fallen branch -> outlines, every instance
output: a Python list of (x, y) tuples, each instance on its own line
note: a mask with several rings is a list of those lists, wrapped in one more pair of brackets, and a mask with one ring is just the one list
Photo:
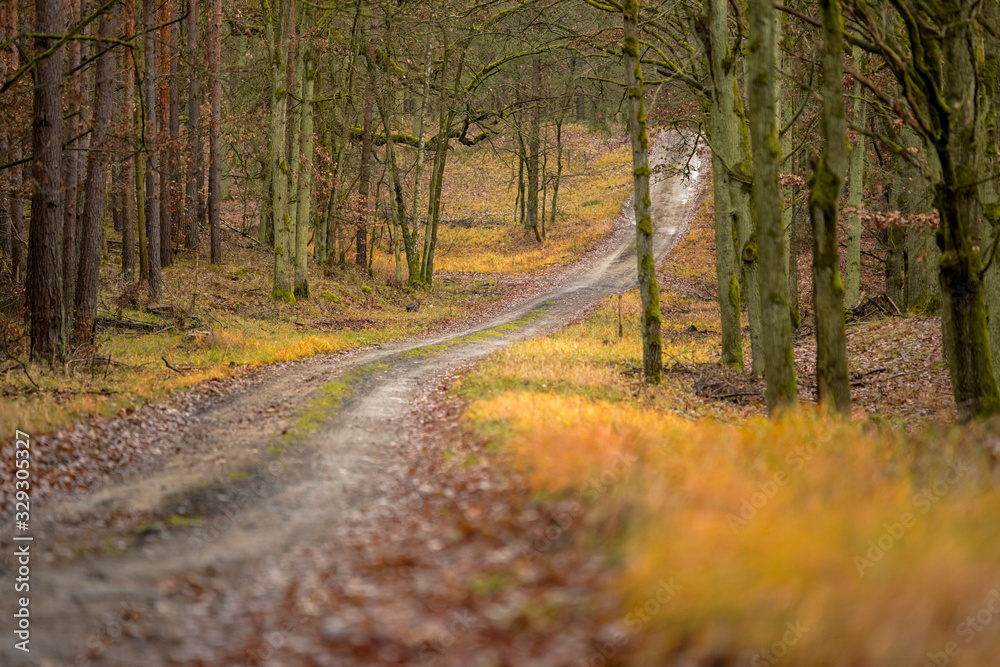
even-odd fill
[(177, 368), (172, 365), (167, 359), (165, 355), (161, 355), (161, 358), (168, 369), (169, 369), (180, 374), (184, 374), (184, 371)]
[(257, 239), (249, 235), (244, 232), (233, 227), (227, 223), (220, 220), (221, 224), (231, 230), (250, 240), (257, 246), (263, 247), (267, 249), (268, 251), (273, 253), (273, 249), (269, 247), (265, 246)]
[(761, 396), (760, 392), (735, 392), (727, 394), (719, 395), (709, 395), (708, 398), (715, 399), (724, 399), (740, 397), (745, 396)]

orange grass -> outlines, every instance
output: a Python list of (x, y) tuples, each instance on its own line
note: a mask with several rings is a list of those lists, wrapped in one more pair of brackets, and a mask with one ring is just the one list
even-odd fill
[(993, 628), (974, 633), (964, 620), (988, 604), (1000, 586), (1000, 504), (981, 445), (1000, 442), (1000, 424), (930, 431), (909, 436), (863, 424), (840, 422), (808, 409), (772, 422), (756, 417), (739, 426), (660, 413), (638, 406), (549, 393), (506, 391), (491, 399), (473, 403), (468, 414), (474, 428), (505, 423), (504, 448), (538, 491), (599, 496), (601, 511), (629, 519), (620, 548), (625, 555), (620, 581), (627, 609), (640, 608), (654, 598), (661, 579), (679, 585), (679, 593), (643, 619), (623, 613), (621, 630), (635, 638), (634, 664), (663, 664), (682, 649), (706, 656), (714, 652), (764, 665), (772, 645), (782, 642), (788, 623), (809, 630), (780, 650), (787, 665), (921, 664), (952, 641), (962, 650), (949, 664), (984, 665), (1000, 650), (1000, 593), (996, 594)]

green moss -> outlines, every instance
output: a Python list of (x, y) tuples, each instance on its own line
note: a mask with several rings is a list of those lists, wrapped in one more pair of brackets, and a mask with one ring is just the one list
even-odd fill
[(400, 353), (400, 356), (407, 358), (423, 358), (435, 355), (447, 349), (447, 345), (443, 344), (436, 344), (434, 345), (424, 346), (405, 351)]
[(730, 280), (729, 292), (728, 297), (730, 305), (735, 308), (740, 308), (741, 294), (740, 287), (738, 279), (734, 275)]
[(183, 516), (174, 514), (166, 521), (166, 525), (173, 527), (176, 526), (193, 526), (201, 524), (204, 519), (199, 516)]
[(296, 303), (295, 296), (291, 290), (283, 289), (276, 289), (272, 293), (272, 299), (276, 301), (281, 301), (293, 305)]
[(228, 476), (230, 480), (235, 481), (247, 481), (252, 479), (253, 475), (248, 470), (244, 469), (238, 469), (230, 472)]

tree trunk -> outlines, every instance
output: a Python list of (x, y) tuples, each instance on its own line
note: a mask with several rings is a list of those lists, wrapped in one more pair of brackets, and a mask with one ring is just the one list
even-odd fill
[[(309, 229), (312, 225), (310, 218), (310, 207), (312, 196), (312, 180), (314, 137), (314, 123), (312, 102), (315, 83), (315, 64), (312, 53), (307, 44), (303, 42), (303, 69), (301, 125), (300, 156), (298, 168), (298, 183), (296, 229), (296, 243), (294, 293), (297, 298), (304, 298), (309, 296), (309, 286), (307, 268), (307, 249)], [(302, 29), (299, 36), (305, 37), (311, 27), (309, 23), (312, 15), (313, 8), (302, 6)]]
[(710, 125), (713, 144), (713, 187), (715, 202), (716, 269), (721, 321), (721, 363), (740, 370), (744, 368), (743, 343), (740, 316), (741, 293), (735, 241), (738, 222), (737, 206), (731, 197), (740, 187), (728, 170), (739, 162), (739, 118), (734, 111), (737, 93), (733, 60), (728, 35), (728, 6), (726, 0), (710, 0), (707, 7), (708, 25), (709, 69), (712, 81), (712, 96), (710, 102)]
[[(30, 321), (30, 352), (32, 360), (44, 361), (51, 364), (63, 359), (65, 347), (63, 307), (61, 284), (61, 265), (60, 239), (63, 226), (62, 183), (63, 102), (60, 86), (63, 74), (63, 51), (59, 49), (36, 65), (32, 126), (34, 192), (32, 196), (30, 233), (28, 245), (26, 304)], [(62, 34), (66, 28), (60, 0), (35, 0), (35, 53), (40, 54), (51, 48), (57, 40), (50, 36)]]
[[(108, 51), (97, 58), (93, 119), (85, 185), (85, 207), (83, 213), (82, 237), (80, 241), (79, 275), (77, 285), (75, 308), (76, 332), (88, 330), (96, 311), (101, 260), (100, 249), (106, 200), (107, 168), (109, 150), (107, 129), (112, 123), (112, 97), (114, 90), (114, 64), (112, 52)], [(106, 13), (99, 18), (98, 36), (103, 39), (111, 38), (115, 31), (115, 26), (110, 14)]]
[(408, 284), (412, 286), (419, 285), (422, 267), (419, 239), (420, 220), (418, 215), (421, 193), (423, 171), (426, 153), (426, 133), (427, 115), (429, 111), (430, 88), (433, 59), (432, 40), (428, 40), (426, 50), (423, 84), (417, 131), (416, 133), (419, 139), (415, 167), (415, 178), (411, 217), (412, 223), (412, 260), (408, 253)]
[[(72, 319), (72, 309), (75, 302), (79, 242), (77, 236), (78, 214), (78, 197), (81, 148), (80, 135), (83, 126), (80, 122), (83, 78), (83, 73), (77, 70), (81, 61), (81, 41), (71, 40), (65, 45), (67, 81), (65, 136), (66, 149), (62, 154), (63, 169), (62, 174), (63, 203), (62, 262), (62, 291), (68, 327)], [(80, 21), (81, 0), (69, 0), (66, 5), (68, 9), (68, 25), (75, 25)]]
[(274, 227), (274, 266), (272, 299), (295, 303), (291, 277), (292, 229), (288, 200), (288, 165), (286, 157), (287, 66), (291, 0), (277, 0), (277, 13), (272, 10), (269, 20), (271, 36), (272, 111), (270, 127), (271, 177), (271, 205)]
[(769, 334), (764, 338), (765, 372), (767, 403), (770, 413), (797, 402), (797, 388), (793, 360), (790, 314), (787, 297), (787, 281), (784, 270), (784, 245), (781, 224), (781, 203), (778, 169), (781, 159), (776, 123), (774, 90), (775, 66), (775, 9), (768, 0), (749, 0), (748, 6), (750, 21), (748, 62), (750, 131), (754, 169), (753, 186), (753, 200), (757, 223), (760, 261), (759, 281), (762, 322)]
[(1000, 24), (1000, 5), (995, 2), (983, 3), (983, 17), (985, 25), (992, 26), (994, 30), (982, 30), (984, 45), (981, 62), (977, 59), (977, 70), (984, 74), (977, 89), (977, 124), (978, 170), (982, 177), (979, 184), (979, 196), (983, 221), (980, 225), (979, 244), (984, 265), (988, 265), (983, 278), (984, 296), (988, 311), (988, 330), (991, 346), (991, 354), (995, 376), (1000, 377), (1000, 252), (995, 241), (1000, 232), (1000, 196), (995, 175), (998, 163), (997, 146), (997, 73), (1000, 69), (1000, 39), (994, 31)]
[[(135, 241), (139, 259), (139, 280), (148, 280), (148, 261), (145, 226), (144, 170), (142, 156), (143, 117), (141, 113), (141, 77), (137, 62), (142, 59), (142, 40), (135, 37), (133, 49), (122, 49), (124, 64), (123, 69), (126, 116), (125, 123), (130, 117), (132, 132), (124, 137), (124, 151), (129, 157), (127, 163), (127, 172), (130, 182), (126, 187), (128, 206), (135, 204), (135, 228), (137, 235)], [(137, 0), (126, 0), (125, 8), (126, 34), (135, 36), (137, 27), (142, 25), (141, 9)], [(128, 276), (129, 281), (134, 278), (134, 266), (133, 273)], [(123, 255), (125, 240), (123, 237)], [(123, 278), (125, 268), (123, 263)]]
[[(915, 229), (910, 232), (907, 241), (908, 269), (906, 275), (907, 308), (912, 311), (923, 312), (937, 312), (939, 308), (937, 269), (940, 252), (936, 243), (934, 230)], [(936, 153), (909, 128), (904, 127), (899, 134), (900, 143), (904, 148), (923, 149), (930, 165), (929, 174), (912, 166), (908, 162), (900, 160), (903, 180), (906, 184), (905, 208), (899, 210), (908, 214), (928, 214), (932, 207), (930, 188), (931, 179), (939, 176)]]
[(893, 225), (886, 230), (885, 239), (886, 256), (885, 269), (885, 296), (902, 311), (906, 309), (903, 290), (904, 284), (904, 260), (906, 241), (906, 230), (899, 226)]
[[(823, 129), (825, 137), (824, 155), (818, 158), (814, 173), (810, 181), (810, 205), (813, 227), (813, 279), (817, 348), (816, 366), (818, 402), (832, 410), (847, 415), (850, 410), (850, 384), (847, 361), (843, 287), (839, 273), (837, 221), (841, 191), (848, 162), (846, 124), (842, 85), (843, 75), (842, 53), (843, 39), (843, 23), (840, 0), (820, 0), (823, 28)], [(858, 174), (852, 173), (852, 185)]]
[(636, 243), (638, 278), (642, 305), (641, 327), (642, 331), (644, 376), (647, 382), (658, 384), (662, 378), (661, 318), (655, 260), (653, 253), (653, 230), (649, 184), (650, 173), (643, 93), (643, 82), (638, 43), (638, 0), (626, 0), (623, 4), (624, 37), (622, 50), (625, 58), (627, 93), (629, 104), (629, 131), (632, 146), (634, 193), (634, 211), (636, 226)]
[[(0, 172), (0, 260), (7, 262), (3, 265), (4, 273), (16, 281), (17, 271), (17, 264), (14, 260), (14, 248), (16, 244), (13, 221), (13, 204), (17, 194), (14, 183), (16, 175), (20, 172), (20, 167), (13, 167)], [(18, 11), (17, 2), (0, 3), (0, 41), (5, 43), (18, 33)], [(0, 50), (0, 76), (5, 82), (17, 71), (19, 62), (17, 47), (13, 43)], [(16, 134), (5, 124), (0, 130), (0, 159), (6, 162), (9, 158), (16, 161), (14, 155), (18, 140)]]
[(161, 24), (158, 47), (159, 81), (158, 93), (159, 103), (158, 116), (160, 120), (158, 143), (160, 150), (160, 245), (160, 260), (163, 267), (171, 266), (173, 262), (172, 231), (174, 221), (172, 214), (172, 148), (170, 142), (170, 128), (172, 124), (170, 98), (170, 86), (169, 82), (171, 67), (170, 21), (172, 0), (160, 0), (160, 20)]
[(268, 156), (261, 160), (262, 192), (260, 206), (260, 219), (258, 233), (258, 241), (263, 245), (273, 248), (274, 242), (273, 212), (271, 208), (272, 178), (272, 163)]
[(182, 188), (181, 161), (179, 67), (180, 53), (179, 55), (180, 6), (183, 6), (184, 0), (174, 0), (171, 4), (171, 20), (169, 40), (170, 65), (169, 70), (169, 99), (170, 121), (169, 125), (170, 147), (168, 153), (170, 161), (169, 177), (170, 181), (170, 211), (172, 223), (171, 247), (176, 246), (182, 239), (186, 240), (186, 227), (183, 222), (185, 206)]
[[(428, 216), (428, 230), (425, 240), (425, 254), (423, 260), (422, 282), (429, 288), (433, 283), (433, 265), (437, 239), (442, 189), (450, 142), (449, 132), (455, 117), (455, 108), (448, 105), (447, 90), (445, 83), (445, 72), (448, 59), (444, 57), (442, 68), (438, 137), (430, 184)], [(459, 91), (467, 46), (467, 42), (463, 47), (455, 71), (454, 81), (452, 90)], [(445, 51), (450, 48), (445, 40)], [(447, 28), (443, 34), (447, 40)]]
[[(377, 104), (386, 140), (386, 161), (389, 173), (391, 190), (390, 201), (394, 227), (398, 227), (398, 232), (393, 233), (394, 254), (396, 261), (397, 282), (402, 283), (402, 271), (399, 245), (402, 245), (405, 252), (410, 286), (419, 284), (419, 275), (420, 261), (415, 238), (411, 236), (394, 142), (392, 138), (393, 116), (385, 99), (391, 96), (393, 89), (388, 63), (384, 63), (384, 94), (377, 97)], [(370, 76), (375, 77), (376, 69), (373, 59), (369, 58), (368, 63)], [(414, 219), (414, 227), (418, 223)], [(418, 155), (418, 168), (420, 159)], [(423, 132), (422, 127), (419, 132)]]
[(151, 300), (155, 302), (161, 299), (162, 293), (160, 248), (161, 250), (159, 188), (159, 164), (156, 139), (157, 133), (156, 95), (155, 78), (156, 74), (155, 51), (155, 14), (156, 0), (143, 0), (143, 23), (144, 29), (143, 48), (144, 64), (142, 104), (145, 122), (143, 132), (145, 147), (145, 203), (146, 239), (148, 250), (148, 270), (149, 292)]
[[(857, 209), (862, 206), (863, 190), (865, 175), (865, 135), (859, 132), (851, 149), (850, 158), (848, 193), (848, 205), (855, 210), (848, 214), (848, 232), (846, 254), (846, 276), (844, 300), (847, 307), (855, 307), (860, 297), (861, 246), (862, 228), (860, 218)], [(865, 99), (866, 90), (859, 81), (855, 81), (854, 90), (853, 118), (856, 125), (864, 127), (867, 120), (867, 103)], [(852, 57), (855, 67), (861, 69), (862, 53), (861, 48), (855, 45), (852, 52)]]
[(201, 180), (201, 161), (198, 157), (203, 153), (200, 134), (200, 116), (201, 98), (199, 73), (195, 67), (198, 60), (198, 19), (199, 13), (198, 0), (189, 0), (187, 23), (187, 53), (190, 66), (188, 89), (188, 153), (186, 167), (186, 208), (187, 214), (186, 237), (186, 246), (190, 249), (197, 251), (199, 244), (199, 226), (201, 221), (198, 215), (198, 187)]
[(562, 128), (568, 105), (568, 100), (561, 116), (556, 122), (556, 172), (552, 186), (552, 195), (549, 215), (550, 227), (554, 225), (556, 216), (558, 192), (561, 180), (563, 169), (563, 153)]
[[(221, 0), (213, 0), (211, 60), (211, 113), (209, 157), (208, 215), (210, 234), (210, 260), (212, 264), (220, 264), (222, 260), (220, 219), (221, 197), (221, 108), (222, 86), (221, 68), (222, 12)], [(287, 3), (291, 0), (283, 0)]]
[(334, 203), (328, 221), (332, 217), (334, 227), (331, 240), (328, 232), (328, 244), (329, 248), (327, 266), (332, 266), (336, 256), (342, 266), (346, 260), (346, 251), (343, 246), (341, 221), (342, 215), (341, 181), (345, 180), (344, 157), (350, 134), (350, 123), (349, 119), (350, 101), (354, 87), (354, 67), (360, 43), (362, 0), (358, 0), (355, 10), (352, 26), (351, 47), (349, 53), (347, 67), (347, 84), (344, 89), (347, 93), (342, 97), (341, 110), (341, 132), (337, 147), (336, 159), (333, 167), (331, 199)]
[(942, 140), (935, 143), (940, 161), (942, 181), (936, 188), (936, 202), (941, 222), (937, 236), (940, 249), (940, 279), (945, 337), (952, 347), (950, 370), (954, 395), (960, 419), (985, 417), (1000, 411), (1000, 391), (994, 374), (981, 276), (982, 262), (970, 240), (978, 208), (976, 184), (979, 180), (976, 168), (977, 151), (975, 129), (975, 106), (972, 99), (977, 83), (974, 48), (981, 48), (980, 38), (975, 35), (972, 14), (976, 3), (972, 0), (963, 0), (959, 7), (959, 16), (940, 17), (947, 28), (941, 40), (944, 67), (941, 75), (944, 96)]
[(540, 58), (536, 56), (533, 61), (532, 68), (532, 93), (536, 101), (531, 112), (529, 127), (527, 173), (528, 171), (527, 194), (527, 224), (533, 231), (537, 242), (541, 242), (542, 238), (539, 231), (539, 168), (540, 146), (540, 129), (541, 65)]
[[(356, 263), (359, 267), (367, 268), (367, 231), (370, 223), (369, 200), (370, 190), (373, 117), (375, 93), (373, 77), (369, 76), (366, 85), (363, 116), (363, 130), (360, 162), (359, 195), (360, 216), (356, 234)], [(373, 57), (374, 43), (370, 40), (364, 48), (368, 49), (369, 57)]]

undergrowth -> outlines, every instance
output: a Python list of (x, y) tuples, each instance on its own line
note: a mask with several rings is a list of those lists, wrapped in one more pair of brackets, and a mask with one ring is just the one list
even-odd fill
[[(710, 251), (713, 237), (697, 224), (663, 268), (665, 382), (660, 387), (647, 386), (642, 379), (638, 293), (626, 293), (621, 301), (622, 337), (618, 337), (619, 301), (609, 298), (558, 334), (515, 344), (491, 357), (452, 390), (470, 399), (465, 421), (492, 453), (523, 473), (538, 498), (568, 498), (587, 510), (556, 530), (586, 534), (583, 543), (596, 545), (617, 568), (614, 588), (604, 592), (621, 600), (619, 622), (594, 644), (594, 656), (604, 664), (985, 665), (1000, 652), (1000, 591), (1000, 498), (996, 492), (1000, 421), (962, 426), (882, 418), (899, 408), (890, 395), (879, 400), (872, 419), (857, 411), (851, 421), (833, 418), (806, 403), (795, 412), (768, 421), (758, 401), (745, 404), (698, 395), (691, 384), (691, 369), (716, 367), (719, 340)], [(914, 323), (902, 318), (858, 326), (886, 339), (894, 327), (905, 331)], [(707, 205), (698, 216), (704, 224), (712, 212)]]

